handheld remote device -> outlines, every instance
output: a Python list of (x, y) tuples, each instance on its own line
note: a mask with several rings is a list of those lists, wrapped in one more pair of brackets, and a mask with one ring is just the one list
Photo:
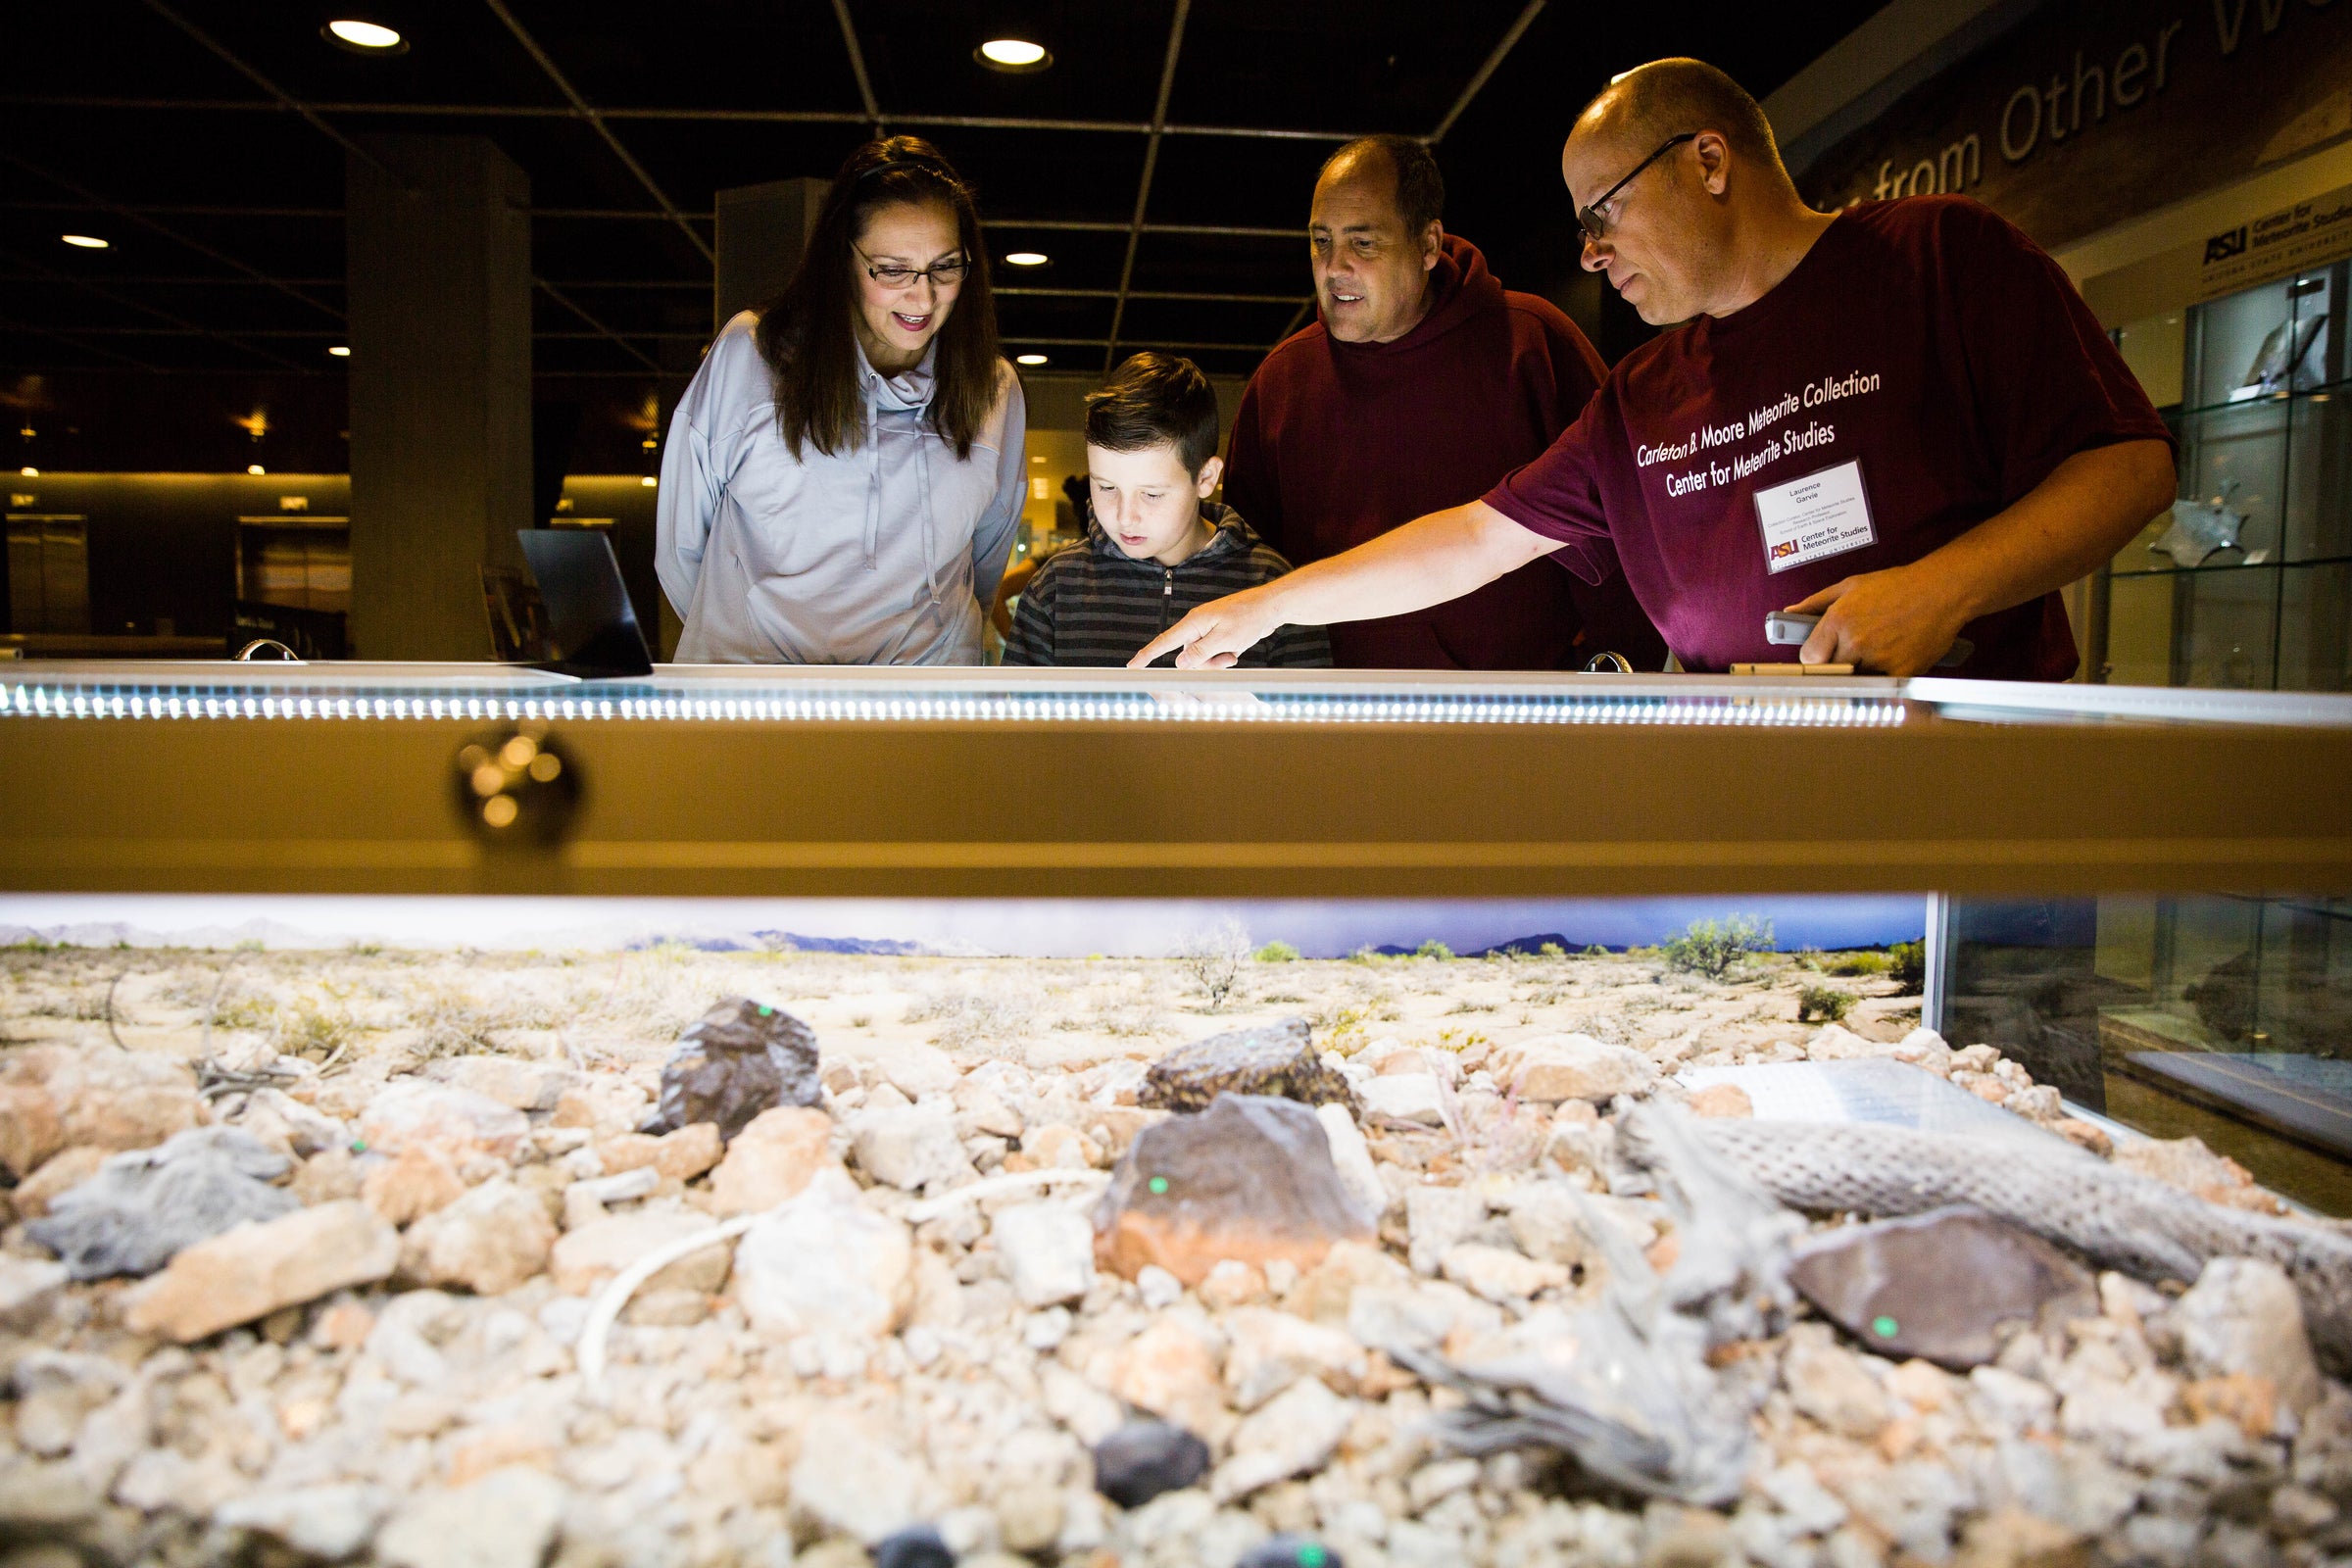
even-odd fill
[[(1801, 646), (1822, 618), (1818, 615), (1777, 611), (1768, 613), (1765, 623), (1767, 642), (1774, 646)], [(1965, 662), (1974, 653), (1973, 643), (1968, 638), (1956, 639), (1949, 651), (1937, 662), (1937, 668), (1953, 667)]]

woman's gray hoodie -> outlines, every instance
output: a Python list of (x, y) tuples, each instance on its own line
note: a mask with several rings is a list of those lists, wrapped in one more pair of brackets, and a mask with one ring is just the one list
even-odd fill
[(997, 403), (964, 462), (928, 422), (936, 343), (913, 371), (882, 377), (858, 355), (867, 431), (859, 447), (829, 456), (807, 444), (795, 460), (777, 427), (773, 377), (754, 339), (758, 316), (748, 311), (729, 320), (676, 410), (663, 457), (658, 507), (657, 568), (663, 590), (685, 622), (675, 658), (681, 662), (981, 664), (983, 620), (1003, 574), (1025, 495), (1025, 401), (1014, 371), (1000, 360)]

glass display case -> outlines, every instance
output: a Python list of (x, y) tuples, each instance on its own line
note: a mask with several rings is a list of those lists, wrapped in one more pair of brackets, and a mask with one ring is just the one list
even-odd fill
[(2133, 684), (2335, 691), (2352, 684), (2352, 409), (2348, 409), (2344, 318), (2348, 264), (2338, 262), (2124, 329), (2131, 357), (2180, 439), (2180, 502), (2117, 554), (2096, 586), (2091, 665), (2101, 680)]
[(1913, 899), (1928, 951), (1920, 1017), (2008, 1053), (2081, 1107), (2146, 1125), (2201, 1128), (2267, 1178), (2341, 1206), (2335, 1161), (2352, 1155), (2346, 893), (2352, 893), (2352, 699), (2314, 695), (1914, 680), (1540, 675), (664, 667), (642, 682), (587, 682), (508, 666), (215, 664), (47, 664), (0, 687), (0, 891), (21, 894), (452, 895), (952, 900), (1585, 900), (1883, 895)]

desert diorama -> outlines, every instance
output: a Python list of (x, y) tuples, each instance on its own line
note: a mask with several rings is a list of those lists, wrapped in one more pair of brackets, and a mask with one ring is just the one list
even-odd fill
[[(970, 958), (656, 946), (627, 952), (15, 948), (0, 956), (0, 1565), (363, 1562), (392, 1565), (1084, 1565), (1088, 1568), (1759, 1564), (1766, 1568), (2321, 1563), (2352, 1550), (2352, 1240), (2288, 1208), (2197, 1142), (2137, 1139), (2082, 1118), (1992, 1048), (1921, 1029), (1916, 952), (1783, 953), (1735, 916), (1650, 949), (1306, 957), (1225, 929), (1167, 958)], [(1788, 1085), (1929, 1106), (1925, 1119), (1795, 1120), (1775, 1107)]]

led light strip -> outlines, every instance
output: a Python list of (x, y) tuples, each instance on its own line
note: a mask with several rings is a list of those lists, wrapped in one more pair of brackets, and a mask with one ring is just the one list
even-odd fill
[(1905, 704), (1877, 698), (1574, 697), (1257, 695), (1239, 702), (1188, 694), (958, 694), (916, 696), (770, 694), (717, 698), (624, 688), (599, 696), (441, 695), (416, 690), (359, 691), (17, 684), (0, 699), (0, 715), (57, 718), (202, 719), (206, 718), (567, 721), (635, 720), (763, 722), (1046, 722), (1372, 723), (1703, 725), (1745, 727), (1889, 727), (1905, 722)]

